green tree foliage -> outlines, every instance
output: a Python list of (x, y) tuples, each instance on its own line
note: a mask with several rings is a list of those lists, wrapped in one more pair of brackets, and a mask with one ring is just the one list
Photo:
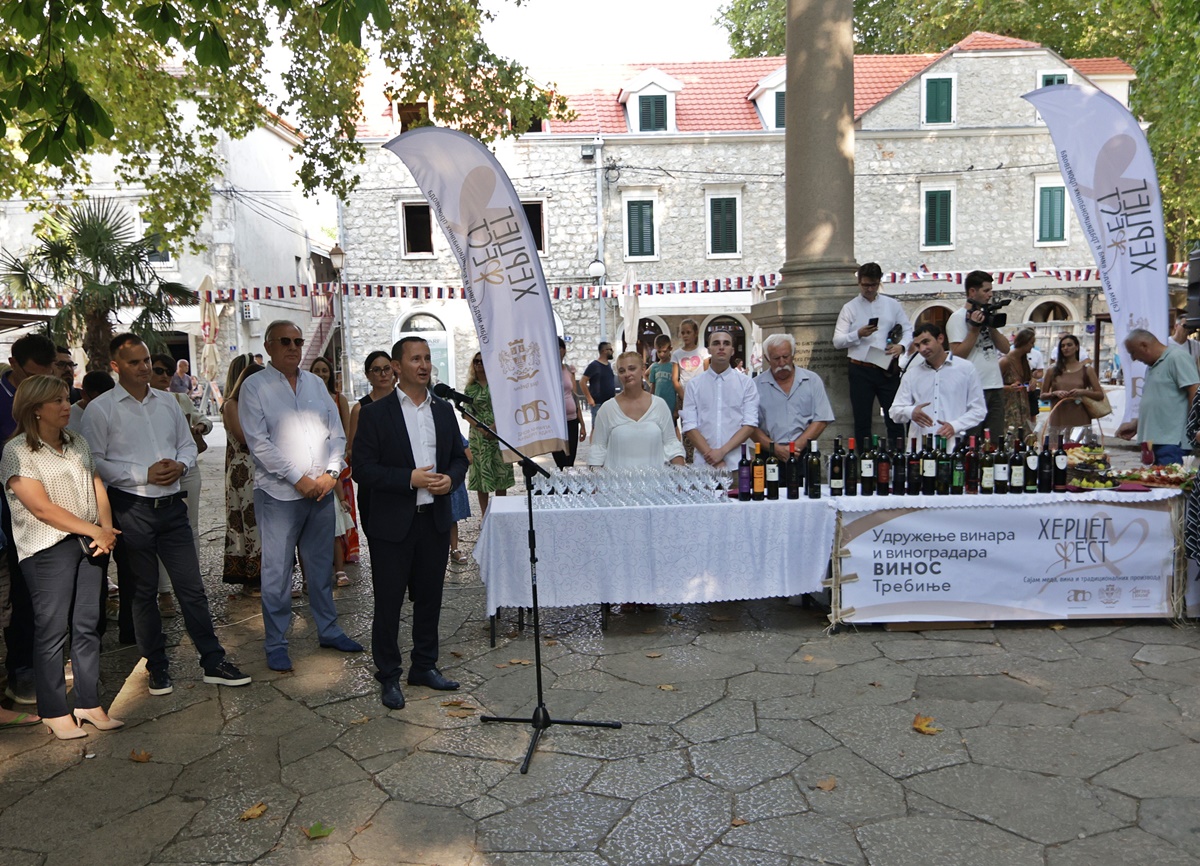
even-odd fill
[(54, 207), (42, 224), (36, 246), (23, 254), (0, 250), (0, 291), (35, 308), (57, 307), (60, 298), (66, 301), (50, 324), (50, 334), (60, 345), (81, 345), (88, 357), (88, 370), (109, 369), (108, 345), (114, 334), (112, 317), (117, 308), (142, 308), (129, 327), (153, 348), (162, 346), (161, 334), (172, 329), (172, 305), (197, 303), (195, 292), (182, 284), (159, 279), (150, 259), (158, 241), (153, 236), (138, 238), (132, 218), (122, 203), (107, 198), (82, 202), (70, 208)]
[[(268, 104), (268, 73), (280, 73), (287, 93), (281, 104), (268, 107), (293, 119), (304, 138), (296, 151), (305, 192), (325, 189), (344, 197), (353, 189), (364, 151), (354, 132), (362, 107), (358, 86), (368, 62), (377, 57), (395, 74), (391, 93), (398, 102), (434, 101), (436, 120), (488, 140), (528, 127), (533, 118), (563, 115), (566, 101), (534, 83), (522, 67), (494, 54), (481, 39), (482, 0), (72, 0), (0, 0), (0, 196), (46, 205), (88, 185), (97, 159), (112, 167), (121, 185), (145, 187), (145, 219), (172, 246), (193, 236), (209, 207), (211, 185), (222, 169), (218, 146), (224, 138), (241, 138), (259, 124), (279, 121), (262, 107)], [(290, 49), (290, 65), (281, 69), (283, 54), (272, 46)]]
[[(1158, 169), (1172, 258), (1177, 261), (1185, 257), (1187, 241), (1200, 235), (1200, 111), (1200, 0), (1011, 0), (854, 0), (856, 51), (867, 54), (924, 53), (943, 51), (977, 30), (1037, 42), (1068, 58), (1118, 56), (1131, 64), (1139, 75), (1131, 92), (1131, 110), (1149, 125), (1148, 136)], [(729, 42), (735, 57), (782, 55), (785, 50), (785, 0), (730, 0), (716, 20), (729, 31)]]

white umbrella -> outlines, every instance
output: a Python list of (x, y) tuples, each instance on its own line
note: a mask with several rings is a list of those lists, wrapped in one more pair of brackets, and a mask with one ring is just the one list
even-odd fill
[(202, 281), (198, 290), (200, 309), (200, 320), (203, 346), (200, 364), (200, 371), (203, 378), (210, 382), (214, 381), (219, 373), (220, 361), (217, 346), (217, 341), (219, 330), (219, 317), (220, 311), (217, 305), (206, 299), (215, 288), (211, 276), (206, 275)]

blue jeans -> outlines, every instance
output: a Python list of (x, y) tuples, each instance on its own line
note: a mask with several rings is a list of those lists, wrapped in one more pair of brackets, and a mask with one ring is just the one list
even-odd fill
[(337, 610), (332, 596), (335, 517), (334, 511), (336, 496), (332, 491), (320, 501), (310, 499), (286, 500), (277, 499), (257, 488), (254, 492), (255, 513), (261, 540), (261, 598), (265, 633), (264, 648), (267, 653), (288, 647), (286, 633), (291, 621), (291, 580), (297, 548), (307, 578), (310, 607), (317, 626), (319, 641), (325, 644), (345, 635), (337, 622)]
[(1159, 465), (1182, 464), (1184, 453), (1182, 447), (1178, 445), (1155, 445), (1153, 448), (1155, 463)]

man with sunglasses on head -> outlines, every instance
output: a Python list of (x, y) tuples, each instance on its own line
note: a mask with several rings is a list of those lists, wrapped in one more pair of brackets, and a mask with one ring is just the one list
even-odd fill
[(346, 439), (337, 408), (324, 382), (314, 374), (300, 369), (304, 340), (298, 326), (288, 320), (276, 320), (265, 331), (265, 348), (270, 360), (263, 372), (244, 379), (238, 402), (238, 416), (254, 465), (254, 502), (262, 549), (261, 585), (267, 664), (274, 671), (292, 670), (286, 633), (291, 620), (291, 578), (297, 546), (307, 578), (310, 605), (316, 622), (320, 646), (344, 652), (361, 652), (364, 648), (346, 635), (338, 624), (333, 595), (333, 547), (336, 499), (334, 489), (345, 463)]

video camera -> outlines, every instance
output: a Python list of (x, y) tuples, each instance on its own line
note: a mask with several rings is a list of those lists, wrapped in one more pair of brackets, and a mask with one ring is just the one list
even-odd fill
[(984, 319), (982, 323), (978, 323), (968, 317), (968, 322), (979, 327), (996, 328), (1003, 328), (1007, 323), (1007, 315), (998, 311), (1011, 303), (1012, 299), (1010, 298), (992, 303), (981, 303), (971, 299), (967, 299), (972, 313), (978, 310), (982, 310), (984, 314)]

